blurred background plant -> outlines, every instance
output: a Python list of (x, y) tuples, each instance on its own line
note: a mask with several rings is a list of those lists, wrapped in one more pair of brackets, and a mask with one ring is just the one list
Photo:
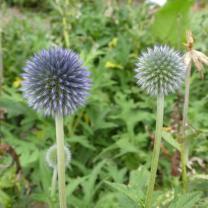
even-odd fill
[[(154, 139), (155, 117), (155, 100), (144, 93), (136, 86), (134, 78), (134, 64), (141, 51), (155, 43), (165, 43), (181, 51), (185, 51), (185, 33), (187, 29), (192, 30), (195, 38), (195, 48), (208, 55), (208, 5), (206, 1), (181, 0), (170, 0), (162, 7), (142, 1), (130, 0), (118, 1), (114, 0), (76, 1), (68, 0), (46, 1), (28, 0), (4, 0), (0, 2), (1, 14), (2, 46), (4, 79), (0, 99), (0, 202), (0, 206), (7, 208), (11, 207), (18, 208), (29, 207), (34, 208), (57, 207), (57, 200), (50, 197), (51, 172), (45, 161), (45, 151), (54, 143), (55, 133), (52, 120), (38, 115), (26, 105), (20, 92), (21, 83), (20, 74), (27, 58), (35, 52), (56, 44), (62, 46), (71, 48), (81, 54), (86, 64), (92, 72), (93, 86), (87, 107), (79, 110), (78, 114), (65, 120), (65, 140), (70, 145), (73, 156), (71, 167), (67, 172), (67, 194), (71, 196), (69, 203), (71, 208), (100, 208), (143, 207), (150, 160)], [(205, 65), (203, 81), (198, 73), (193, 73), (191, 79), (188, 140), (190, 140), (188, 170), (190, 181), (190, 193), (181, 196), (180, 160), (177, 141), (178, 129), (181, 123), (181, 114), (183, 102), (183, 89), (175, 95), (168, 96), (165, 109), (167, 117), (164, 122), (163, 136), (154, 203), (154, 207), (184, 208), (195, 207), (208, 208), (208, 115), (208, 99), (207, 95), (208, 87), (207, 67)]]

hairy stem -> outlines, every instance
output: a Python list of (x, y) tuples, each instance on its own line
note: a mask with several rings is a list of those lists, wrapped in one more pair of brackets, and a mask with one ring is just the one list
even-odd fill
[[(2, 55), (3, 57), (2, 46), (2, 26), (0, 22), (0, 91), (1, 93), (1, 89), (3, 84), (3, 58)], [(1, 15), (0, 13), (0, 17), (1, 19)]]
[(152, 203), (152, 199), (154, 188), (156, 176), (157, 169), (158, 165), (160, 150), (161, 139), (162, 133), (163, 122), (164, 104), (164, 97), (163, 95), (159, 95), (157, 99), (157, 110), (156, 127), (156, 131), (154, 145), (153, 153), (152, 158), (151, 166), (151, 170), (149, 184), (147, 190), (147, 192), (145, 204), (145, 208), (150, 208)]
[(188, 120), (188, 111), (189, 101), (190, 83), (191, 65), (191, 63), (190, 62), (187, 68), (185, 84), (185, 93), (183, 109), (183, 113), (182, 128), (182, 132), (181, 150), (181, 161), (182, 171), (182, 175), (183, 191), (186, 192), (187, 192), (188, 188), (188, 180), (186, 167), (188, 159), (188, 144), (186, 138), (186, 128)]
[(59, 194), (59, 198), (60, 208), (67, 208), (66, 203), (66, 199), (65, 182), (65, 163), (64, 138), (63, 121), (63, 116), (56, 116), (55, 119), (56, 127), (56, 131), (57, 149), (57, 153), (58, 171), (58, 182)]

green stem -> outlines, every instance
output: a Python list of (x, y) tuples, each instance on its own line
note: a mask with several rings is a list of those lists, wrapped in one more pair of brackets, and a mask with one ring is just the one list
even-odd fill
[(187, 171), (186, 167), (187, 163), (186, 154), (187, 156), (186, 151), (186, 142), (182, 142), (181, 145), (181, 158), (182, 174), (182, 188), (184, 193), (186, 193), (188, 189), (188, 184)]
[[(1, 89), (3, 84), (3, 58), (2, 55), (3, 57), (2, 46), (2, 27), (0, 23), (0, 91), (1, 93)], [(1, 18), (1, 14), (0, 16)]]
[(188, 188), (188, 180), (186, 167), (188, 159), (188, 144), (186, 138), (186, 128), (188, 121), (188, 111), (189, 101), (190, 83), (191, 65), (191, 63), (190, 62), (187, 68), (185, 84), (185, 93), (183, 110), (183, 114), (182, 129), (182, 133), (181, 150), (181, 159), (182, 171), (182, 175), (183, 191), (186, 192), (187, 192)]
[(70, 12), (69, 8), (68, 10), (69, 6), (69, 2), (70, 4), (69, 0), (64, 0), (63, 16), (62, 16), (63, 32), (65, 47), (68, 48), (69, 48), (70, 44), (69, 40), (68, 25), (69, 24), (68, 21), (68, 12)]
[(63, 32), (65, 44), (65, 45), (68, 49), (70, 44), (69, 41), (69, 36), (67, 26), (68, 23), (67, 22), (66, 14), (62, 19), (63, 27)]
[(66, 203), (66, 199), (65, 182), (65, 167), (64, 142), (64, 138), (63, 121), (63, 116), (56, 116), (55, 119), (56, 127), (56, 131), (57, 149), (57, 153), (58, 171), (58, 182), (59, 194), (59, 198), (60, 208), (67, 208)]
[(57, 175), (57, 169), (55, 168), (54, 167), (52, 180), (51, 189), (51, 197), (54, 197), (56, 190)]
[(145, 204), (145, 208), (150, 208), (152, 203), (152, 199), (154, 188), (156, 176), (157, 169), (158, 165), (160, 150), (161, 139), (162, 133), (163, 122), (164, 104), (164, 97), (163, 95), (159, 95), (157, 98), (157, 109), (156, 128), (156, 133), (155, 137), (153, 153), (152, 158), (151, 166), (151, 170), (149, 184), (147, 190), (147, 192)]

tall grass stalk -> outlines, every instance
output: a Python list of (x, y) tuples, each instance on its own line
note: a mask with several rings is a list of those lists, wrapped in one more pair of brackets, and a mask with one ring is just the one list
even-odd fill
[(69, 39), (69, 35), (67, 27), (68, 24), (66, 15), (64, 13), (64, 16), (62, 18), (63, 30), (64, 40), (66, 48), (69, 48), (70, 44)]

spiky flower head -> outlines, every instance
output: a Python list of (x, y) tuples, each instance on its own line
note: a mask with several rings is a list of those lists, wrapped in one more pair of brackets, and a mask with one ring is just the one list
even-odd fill
[(90, 86), (90, 80), (89, 76), (90, 74), (86, 67), (85, 67), (77, 54), (70, 50), (65, 49), (57, 47), (47, 50), (43, 50), (35, 55), (30, 59), (28, 60), (26, 65), (24, 68), (24, 72), (22, 76), (24, 80), (22, 83), (22, 89), (24, 97), (26, 98), (30, 106), (39, 112), (41, 112), (46, 115), (52, 115), (50, 116), (61, 115), (67, 115), (72, 113), (80, 106), (84, 105)]
[[(46, 153), (46, 161), (49, 167), (53, 168), (53, 169), (57, 168), (57, 145), (55, 144), (49, 148)], [(69, 165), (71, 161), (71, 152), (69, 148), (69, 147), (64, 146), (65, 161), (65, 165), (66, 167), (69, 166)]]
[(186, 70), (186, 66), (181, 55), (177, 52), (171, 48), (167, 46), (155, 46), (152, 48), (150, 48), (140, 56), (136, 65), (138, 67), (135, 69), (136, 73), (137, 84), (149, 94), (154, 96), (161, 95), (166, 95), (169, 93), (173, 92), (179, 88), (182, 83), (184, 79)]

